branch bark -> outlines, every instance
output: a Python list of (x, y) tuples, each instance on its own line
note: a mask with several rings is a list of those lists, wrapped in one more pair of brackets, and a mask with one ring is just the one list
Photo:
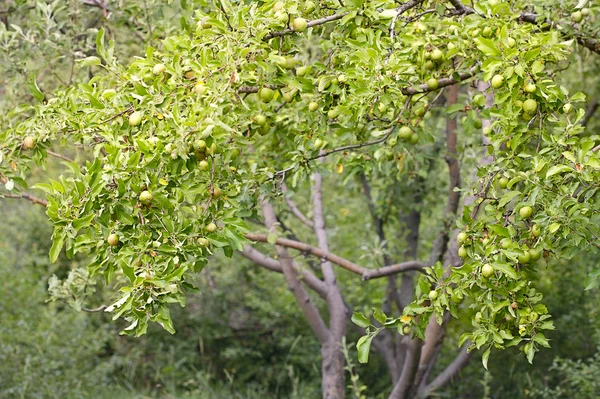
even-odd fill
[(453, 78), (453, 77), (438, 79), (438, 87), (434, 89), (430, 89), (427, 84), (423, 84), (416, 86), (405, 88), (401, 90), (403, 94), (408, 95), (412, 95), (420, 93), (426, 93), (436, 91), (442, 88), (455, 85), (461, 82), (474, 76), (479, 70), (479, 65), (476, 65), (466, 72), (459, 73), (459, 80)]
[[(284, 273), (280, 263), (275, 259), (271, 258), (255, 248), (247, 244), (246, 244), (240, 254), (260, 266), (269, 270), (279, 273)], [(311, 272), (308, 270), (304, 269), (293, 261), (293, 266), (301, 281), (314, 291), (319, 294), (322, 298), (326, 298), (328, 290), (326, 284)]]
[(310, 227), (313, 227), (314, 225), (313, 221), (312, 221), (305, 216), (302, 212), (296, 205), (291, 198), (285, 195), (288, 191), (287, 187), (284, 182), (282, 185), (282, 192), (283, 190), (285, 200), (293, 215), (297, 217), (301, 222)]
[[(313, 332), (321, 344), (326, 344), (330, 337), (330, 333), (321, 316), (302, 285), (301, 285), (293, 266), (293, 261), (286, 248), (280, 245), (275, 245), (276, 251), (279, 258), (283, 273), (286, 281)], [(261, 205), (265, 219), (265, 225), (271, 232), (275, 232), (276, 226), (276, 215), (272, 206), (266, 199), (262, 199)]]
[[(361, 276), (363, 280), (367, 280), (375, 278), (383, 277), (412, 270), (422, 271), (427, 266), (423, 262), (417, 261), (409, 261), (377, 269), (368, 269), (360, 266), (346, 259), (332, 253), (327, 252), (319, 248), (317, 248), (305, 243), (284, 238), (277, 238), (275, 244), (283, 247), (295, 249), (304, 252), (309, 253), (320, 258), (325, 259), (350, 271)], [(244, 236), (250, 240), (268, 243), (267, 235), (258, 233), (248, 233)]]
[(426, 386), (421, 397), (427, 397), (433, 392), (442, 388), (452, 382), (457, 375), (468, 363), (470, 356), (466, 349), (470, 346), (470, 342), (465, 343), (456, 357), (430, 384)]

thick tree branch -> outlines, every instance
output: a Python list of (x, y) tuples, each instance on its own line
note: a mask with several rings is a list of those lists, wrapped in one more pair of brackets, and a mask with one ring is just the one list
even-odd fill
[(419, 361), (422, 342), (420, 339), (405, 335), (404, 340), (410, 340), (407, 345), (406, 354), (401, 376), (392, 391), (388, 399), (407, 399), (412, 385)]
[[(446, 137), (446, 161), (448, 165), (449, 175), (449, 187), (448, 200), (446, 210), (446, 216), (452, 219), (447, 219), (445, 224), (433, 243), (429, 262), (432, 264), (442, 259), (446, 249), (450, 234), (451, 229), (448, 223), (453, 219), (457, 212), (460, 200), (460, 192), (454, 190), (460, 187), (460, 169), (459, 162), (457, 158), (457, 137), (456, 132), (457, 126), (457, 122), (455, 118), (449, 116), (447, 120)], [(458, 87), (454, 86), (448, 91), (448, 105), (456, 104), (458, 97)]]
[(442, 388), (452, 382), (457, 375), (468, 363), (470, 355), (467, 350), (470, 344), (470, 341), (464, 344), (456, 358), (428, 385), (425, 388), (422, 397), (427, 397), (433, 392)]
[[(334, 254), (322, 250), (305, 243), (284, 238), (277, 238), (275, 244), (283, 247), (295, 249), (304, 252), (309, 253), (320, 258), (325, 259), (350, 271), (361, 276), (363, 280), (367, 280), (375, 278), (383, 277), (412, 270), (422, 271), (426, 266), (423, 262), (417, 261), (410, 261), (388, 266), (378, 269), (368, 269), (360, 266), (346, 259)], [(250, 240), (268, 243), (267, 235), (258, 233), (248, 233), (244, 236)]]
[[(338, 340), (345, 335), (346, 317), (346, 308), (337, 284), (335, 272), (330, 261), (322, 258), (321, 265), (325, 283), (328, 287), (328, 296), (327, 301), (329, 306), (330, 320), (330, 329), (335, 340)], [(313, 228), (320, 249), (329, 252), (329, 244), (327, 235), (323, 210), (322, 192), (323, 180), (320, 173), (316, 172), (313, 175), (312, 199), (313, 205)]]
[[(318, 310), (312, 302), (309, 296), (300, 282), (293, 265), (293, 259), (290, 257), (286, 248), (280, 245), (276, 245), (276, 250), (282, 269), (284, 276), (289, 288), (292, 292), (314, 334), (322, 344), (326, 344), (330, 337), (330, 333)], [(276, 228), (276, 215), (272, 206), (267, 200), (263, 199), (261, 203), (265, 220), (265, 225), (271, 232), (275, 232)]]

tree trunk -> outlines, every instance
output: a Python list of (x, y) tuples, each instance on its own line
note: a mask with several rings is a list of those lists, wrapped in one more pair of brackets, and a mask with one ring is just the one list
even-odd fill
[(332, 338), (321, 346), (322, 362), (322, 385), (323, 399), (344, 399), (345, 395), (345, 382), (344, 367), (345, 361), (341, 346), (342, 344), (340, 340), (336, 340)]

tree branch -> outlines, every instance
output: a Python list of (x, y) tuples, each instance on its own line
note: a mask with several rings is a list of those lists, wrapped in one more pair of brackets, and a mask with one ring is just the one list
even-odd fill
[[(325, 24), (334, 21), (339, 20), (345, 16), (350, 12), (344, 12), (346, 13), (336, 14), (315, 20), (307, 21), (307, 28)], [(269, 40), (275, 37), (279, 37), (296, 32), (292, 29), (288, 28), (282, 31), (273, 32), (266, 35), (262, 40)]]
[[(308, 244), (301, 242), (284, 238), (277, 238), (275, 244), (283, 247), (295, 249), (304, 252), (309, 253), (320, 258), (325, 259), (350, 271), (361, 276), (363, 280), (367, 280), (375, 278), (383, 277), (408, 271), (413, 270), (423, 271), (426, 266), (423, 262), (417, 261), (409, 261), (376, 269), (368, 269), (360, 266), (346, 259), (334, 254), (312, 246)], [(268, 243), (269, 242), (266, 234), (254, 233), (248, 233), (244, 236), (249, 240)]]
[[(286, 248), (280, 245), (276, 245), (276, 251), (279, 258), (284, 276), (289, 288), (292, 292), (314, 334), (321, 343), (325, 343), (329, 340), (330, 332), (320, 314), (297, 277), (296, 270), (294, 270), (293, 259), (290, 257)], [(265, 225), (270, 231), (274, 233), (276, 229), (276, 215), (272, 206), (266, 199), (262, 199), (261, 205), (265, 219)]]
[(479, 71), (479, 65), (476, 65), (466, 72), (459, 73), (459, 78), (458, 80), (452, 77), (439, 79), (438, 82), (438, 87), (435, 89), (430, 89), (427, 84), (423, 84), (416, 86), (401, 89), (401, 92), (406, 95), (412, 95), (420, 93), (426, 93), (436, 91), (440, 89), (448, 86), (452, 86), (463, 81), (472, 77)]
[(457, 375), (468, 363), (470, 354), (466, 351), (470, 344), (470, 342), (465, 343), (456, 357), (430, 384), (425, 387), (422, 397), (427, 397), (433, 392), (442, 388), (452, 382)]
[[(269, 270), (279, 273), (284, 273), (280, 263), (280, 262), (264, 254), (255, 248), (247, 244), (246, 244), (243, 251), (239, 251), (241, 255), (258, 265)], [(316, 276), (308, 270), (303, 269), (301, 266), (293, 262), (294, 268), (301, 281), (317, 293), (324, 299), (327, 295), (328, 289), (326, 284)]]
[(411, 341), (408, 344), (406, 355), (401, 376), (392, 391), (388, 399), (404, 399), (408, 398), (409, 392), (419, 363), (422, 341), (417, 338), (413, 338), (407, 335), (402, 339)]
[(288, 191), (287, 187), (284, 182), (282, 185), (282, 192), (283, 190), (285, 200), (293, 215), (297, 217), (301, 222), (310, 227), (314, 226), (313, 222), (305, 216), (302, 212), (296, 205), (291, 198), (286, 195)]

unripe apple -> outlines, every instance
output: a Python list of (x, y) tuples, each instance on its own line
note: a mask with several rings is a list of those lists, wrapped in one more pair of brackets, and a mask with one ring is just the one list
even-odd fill
[(209, 163), (207, 161), (203, 160), (199, 162), (198, 166), (201, 171), (207, 170), (209, 167)]
[(590, 12), (589, 8), (582, 8), (581, 11), (582, 15), (585, 16), (589, 16)]
[(505, 177), (503, 177), (499, 179), (499, 184), (500, 188), (505, 189), (507, 186), (509, 182), (509, 180)]
[(304, 7), (304, 11), (309, 14), (313, 12), (316, 8), (316, 4), (312, 1), (306, 1), (303, 6)]
[(429, 78), (426, 83), (429, 90), (435, 90), (439, 87), (439, 83), (437, 79), (433, 78)]
[(266, 124), (267, 120), (267, 118), (263, 115), (259, 114), (254, 117), (254, 122), (258, 124), (259, 126), (263, 126)]
[(492, 28), (488, 27), (485, 27), (482, 32), (482, 36), (486, 38), (490, 38), (493, 34), (493, 32)]
[(206, 148), (206, 143), (204, 140), (200, 139), (195, 141), (194, 140), (193, 146), (195, 150), (200, 151), (204, 151)]
[(34, 148), (36, 143), (34, 138), (30, 136), (28, 136), (23, 140), (22, 147), (25, 150), (30, 150)]
[(209, 243), (208, 239), (204, 238), (205, 237), (201, 237), (197, 239), (198, 246), (199, 245), (205, 247), (209, 245)]
[(324, 143), (322, 139), (318, 138), (317, 138), (314, 143), (314, 148), (319, 149), (322, 147)]
[(153, 196), (150, 192), (145, 190), (146, 191), (142, 191), (139, 196), (139, 199), (142, 204), (147, 205), (151, 203), (152, 202)]
[(333, 119), (337, 118), (340, 114), (340, 110), (336, 107), (335, 108), (331, 108), (328, 112), (327, 115), (329, 119)]
[(281, 1), (279, 1), (275, 3), (273, 7), (273, 11), (279, 11), (283, 9), (284, 7), (284, 3)]
[(430, 300), (432, 300), (432, 301), (438, 298), (438, 292), (435, 290), (431, 290), (428, 295)]
[(499, 0), (489, 0), (489, 5), (493, 7), (499, 4)]
[(491, 81), (491, 84), (493, 88), (499, 88), (503, 85), (504, 81), (504, 77), (502, 75), (496, 74), (498, 75), (494, 75)]
[(196, 94), (201, 95), (205, 94), (207, 90), (206, 86), (201, 82), (195, 85), (194, 90)]
[(133, 112), (129, 117), (129, 125), (132, 126), (136, 126), (140, 124), (141, 123), (143, 114), (140, 112)]
[(418, 134), (414, 133), (413, 132), (409, 140), (410, 144), (412, 144), (414, 145), (418, 143), (420, 138), (419, 138)]
[(113, 247), (118, 245), (119, 243), (119, 237), (117, 234), (113, 233), (108, 236), (107, 241), (108, 245)]
[(511, 48), (515, 46), (516, 44), (516, 40), (510, 37), (507, 40), (507, 44), (509, 48)]
[(213, 198), (217, 198), (221, 196), (222, 194), (222, 190), (217, 186), (215, 186), (212, 190), (212, 194)]
[(532, 207), (528, 206), (524, 206), (520, 208), (519, 213), (522, 219), (527, 219), (532, 216), (533, 211)]
[(317, 110), (319, 108), (319, 104), (318, 103), (313, 101), (308, 104), (308, 107), (309, 111), (313, 112)]
[(505, 238), (501, 240), (500, 243), (502, 249), (509, 249), (512, 244), (512, 240), (508, 238)]
[(540, 259), (541, 255), (541, 251), (540, 251), (536, 249), (531, 249), (527, 252), (529, 252), (532, 261), (536, 261)]
[(464, 246), (460, 246), (458, 250), (458, 256), (462, 258), (466, 258), (468, 254), (467, 250)]
[(481, 119), (477, 117), (474, 117), (473, 122), (473, 126), (477, 129), (481, 129), (483, 125), (483, 123)]
[(534, 224), (531, 229), (532, 233), (535, 237), (539, 237), (541, 234), (541, 230), (539, 226), (540, 225)]
[(339, 83), (346, 83), (347, 81), (347, 76), (344, 74), (339, 74), (337, 78)]
[(293, 70), (296, 64), (296, 61), (294, 57), (286, 57), (285, 60), (285, 64), (284, 69)]
[(482, 275), (486, 278), (488, 278), (494, 274), (494, 269), (492, 265), (487, 263), (482, 266), (482, 271), (481, 269)]
[(307, 26), (307, 20), (303, 18), (295, 18), (293, 21), (292, 26), (294, 31), (297, 32), (303, 32), (306, 30)]
[(153, 68), (153, 73), (154, 75), (158, 75), (162, 74), (166, 71), (166, 67), (164, 64), (160, 63), (158, 64), (156, 64)]
[(525, 85), (524, 90), (529, 93), (533, 93), (535, 92), (537, 88), (535, 84), (533, 83), (529, 83)]
[(260, 100), (266, 103), (267, 103), (273, 100), (275, 94), (273, 90), (267, 87), (263, 87), (265, 88), (261, 88), (259, 92), (259, 96)]
[(567, 114), (571, 112), (573, 108), (572, 104), (568, 103), (566, 103), (565, 105), (564, 103), (563, 110), (565, 114)]
[(385, 113), (387, 110), (387, 105), (384, 103), (380, 102), (378, 105), (378, 109), (380, 113)]
[(301, 76), (301, 77), (306, 75), (308, 71), (308, 67), (306, 66), (302, 66), (298, 68), (297, 67), (296, 74), (297, 76)]
[(481, 31), (480, 29), (474, 29), (471, 33), (471, 37), (474, 38), (478, 37)]
[(431, 70), (435, 67), (435, 63), (433, 61), (429, 60), (425, 62), (424, 67), (427, 70)]
[(571, 20), (576, 23), (578, 23), (582, 21), (583, 17), (583, 13), (580, 11), (576, 11), (571, 14)]
[(485, 136), (489, 136), (492, 132), (492, 128), (489, 126), (487, 126), (483, 128), (482, 132)]
[(282, 96), (283, 100), (287, 103), (291, 103), (294, 99), (294, 97), (293, 93), (289, 92), (285, 92)]
[(523, 109), (526, 113), (531, 114), (535, 113), (537, 109), (538, 105), (536, 101), (532, 99), (529, 99), (524, 102), (523, 103)]
[(454, 43), (450, 42), (447, 46), (448, 50), (453, 50), (457, 47), (456, 46)]
[(211, 233), (217, 230), (217, 228), (216, 224), (211, 222), (207, 225), (206, 225), (205, 229), (210, 233)]
[(409, 326), (404, 326), (403, 329), (403, 334), (406, 335), (410, 334), (411, 330), (411, 327)]
[(431, 54), (431, 59), (434, 61), (440, 61), (443, 59), (444, 55), (442, 51), (436, 48), (436, 49), (433, 50)]
[(400, 128), (398, 136), (400, 139), (406, 141), (410, 139), (413, 133), (411, 128), (407, 126), (404, 126)]
[(457, 236), (457, 242), (460, 246), (461, 245), (467, 240), (467, 234), (464, 232), (460, 232)]
[(477, 312), (475, 315), (474, 319), (477, 323), (481, 322), (481, 321), (483, 317), (482, 313), (481, 312)]
[(531, 255), (529, 251), (524, 251), (523, 253), (518, 256), (518, 259), (519, 263), (524, 264), (528, 264), (531, 260)]

